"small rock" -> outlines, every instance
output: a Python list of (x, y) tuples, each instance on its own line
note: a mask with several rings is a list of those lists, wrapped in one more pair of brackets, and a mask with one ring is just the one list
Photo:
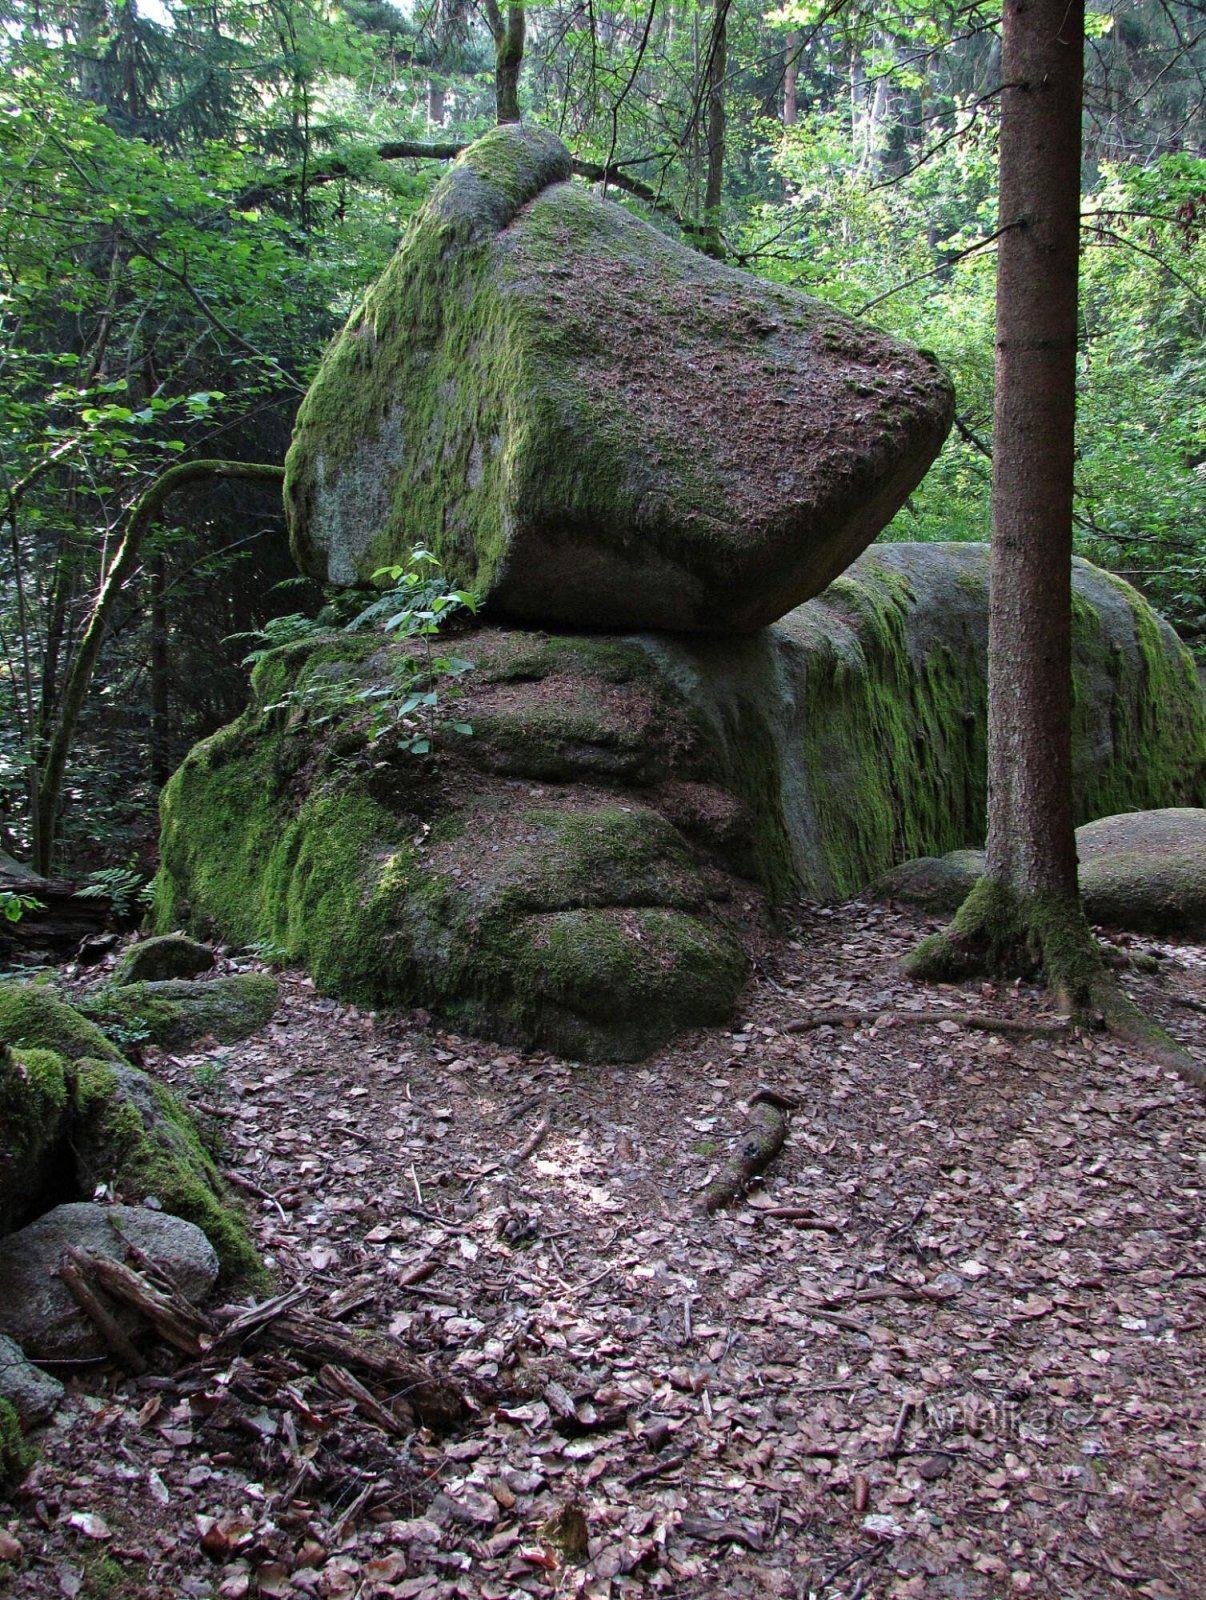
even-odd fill
[(215, 958), (213, 949), (181, 934), (170, 934), (138, 941), (127, 950), (115, 968), (114, 981), (122, 985), (141, 982), (193, 977), (213, 969)]
[(9, 1402), (26, 1428), (46, 1420), (56, 1409), (65, 1392), (64, 1387), (57, 1379), (44, 1372), (28, 1360), (20, 1346), (7, 1336), (0, 1334), (0, 1398)]

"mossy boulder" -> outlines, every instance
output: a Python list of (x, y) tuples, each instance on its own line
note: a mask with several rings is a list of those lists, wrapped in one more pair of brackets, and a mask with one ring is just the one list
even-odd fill
[[(1083, 825), (1076, 832), (1081, 894), (1090, 922), (1131, 931), (1206, 938), (1206, 808), (1178, 807), (1114, 815)], [(939, 914), (953, 913), (960, 906), (987, 865), (984, 851), (969, 849), (903, 863), (877, 881), (874, 893)]]
[(269, 1021), (279, 1001), (279, 987), (272, 975), (261, 973), (235, 973), (207, 980), (172, 979), (109, 985), (80, 1000), (81, 1008), (121, 1036), (138, 1038), (171, 1048), (186, 1048), (208, 1037), (223, 1045), (245, 1039)]
[[(156, 907), (159, 925), (246, 944), (265, 939), (310, 970), (320, 988), (366, 1004), (423, 1004), (462, 1026), (583, 1056), (640, 1055), (682, 1027), (719, 1020), (741, 986), (742, 948), (762, 902), (853, 894), (898, 861), (961, 846), (984, 837), (988, 555), (983, 545), (877, 546), (817, 599), (755, 636), (563, 636), (486, 626), (456, 639), (455, 652), (476, 662), (457, 710), (475, 733), (439, 739), (431, 761), (412, 756), (388, 714), (405, 646), (335, 634), (273, 654), (256, 669), (253, 704), (241, 720), (199, 745), (166, 787)], [(1083, 818), (1099, 795), (1125, 793), (1131, 805), (1198, 803), (1206, 770), (1206, 721), (1191, 664), (1176, 638), (1136, 594), (1079, 562), (1077, 803)]]
[(14, 1407), (8, 1400), (0, 1398), (0, 1495), (7, 1495), (20, 1484), (32, 1466), (35, 1458), (33, 1450), (25, 1440), (20, 1419)]
[(749, 630), (772, 621), (825, 587), (875, 538), (924, 475), (952, 422), (953, 389), (934, 359), (795, 291), (719, 264), (569, 181), (570, 155), (555, 136), (541, 128), (498, 127), (465, 151), (425, 204), (391, 264), (330, 349), (302, 406), (286, 467), (286, 504), (295, 554), (303, 570), (323, 582), (361, 584), (421, 543), (433, 549), (457, 583), (478, 587), (496, 617), (617, 629)]
[(1133, 931), (1180, 935), (1196, 939), (1206, 938), (1206, 809), (1181, 807), (1106, 817), (1077, 830), (1081, 887), (1089, 915), (1094, 922)]
[[(0, 1012), (13, 1045), (0, 1060), (0, 1234), (38, 1209), (42, 1201), (89, 1195), (101, 1184), (131, 1201), (153, 1197), (165, 1210), (200, 1225), (213, 1243), (227, 1278), (249, 1280), (263, 1276), (240, 1210), (229, 1198), (187, 1112), (171, 1091), (128, 1063), (92, 1021), (40, 985), (0, 985)], [(247, 973), (238, 992), (246, 1021), (252, 1012), (262, 1020), (276, 1002), (275, 982)], [(143, 1003), (164, 1006), (159, 1021), (177, 1026), (182, 1010), (170, 999)], [(201, 1013), (209, 1034), (219, 1001)], [(142, 1014), (134, 1010), (123, 1015), (127, 1024)], [(171, 985), (147, 985), (134, 987), (153, 990)]]
[(214, 952), (210, 947), (176, 933), (138, 940), (124, 952), (113, 973), (113, 982), (118, 985), (191, 978), (211, 970), (215, 963)]
[(128, 1204), (152, 1198), (166, 1211), (198, 1226), (214, 1248), (226, 1280), (259, 1281), (263, 1273), (240, 1210), (227, 1199), (224, 1185), (186, 1110), (167, 1088), (128, 1064), (86, 1060), (78, 1063), (71, 1137), (79, 1194), (91, 1194), (99, 1185), (114, 1190)]
[(0, 1040), (30, 1048), (48, 1049), (72, 1062), (86, 1056), (119, 1061), (122, 1055), (96, 1024), (63, 1000), (47, 985), (10, 981), (0, 983)]
[(63, 1165), (63, 1147), (68, 1124), (69, 1090), (66, 1061), (58, 1052), (42, 1049), (14, 1049), (0, 1045), (0, 1235), (30, 1216), (42, 1197), (54, 1189)]

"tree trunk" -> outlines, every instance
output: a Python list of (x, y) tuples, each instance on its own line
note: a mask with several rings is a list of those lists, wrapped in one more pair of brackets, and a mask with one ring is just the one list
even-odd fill
[(427, 113), (428, 126), (434, 126), (443, 127), (445, 119), (445, 92), (443, 86), (433, 80), (429, 80), (427, 95), (428, 102)]
[(518, 86), (524, 51), (526, 31), (526, 12), (523, 4), (510, 0), (505, 20), (497, 0), (484, 0), (485, 11), (495, 45), (496, 123), (501, 124), (516, 123), (521, 120), (518, 98)]
[(47, 876), (53, 851), (63, 779), (78, 721), (115, 605), (136, 566), (145, 537), (166, 500), (178, 488), (214, 477), (283, 482), (284, 468), (273, 465), (221, 460), (203, 460), (178, 464), (160, 475), (131, 509), (122, 542), (105, 575), (63, 687), (60, 706), (38, 777), (34, 818), (35, 870)]
[(150, 715), (149, 738), (151, 779), (153, 787), (158, 790), (164, 786), (171, 774), (168, 628), (166, 594), (166, 559), (162, 551), (157, 551), (149, 562), (150, 610), (149, 686), (150, 690)]
[(795, 126), (798, 116), (798, 83), (800, 36), (798, 31), (793, 29), (788, 33), (785, 50), (784, 68), (783, 124), (785, 128)]
[(1050, 986), (1075, 1009), (1086, 1006), (1100, 966), (1078, 896), (1071, 781), (1071, 573), (1084, 0), (1005, 0), (998, 259), (989, 670), (988, 871), (959, 912), (949, 933), (925, 942), (908, 962), (916, 977), (986, 966), (1003, 971), (1042, 964)]
[(727, 16), (730, 0), (714, 0), (713, 21), (706, 70), (706, 130), (707, 152), (704, 203), (703, 243), (708, 252), (718, 257), (722, 256), (719, 215), (722, 195), (726, 132), (724, 91), (727, 63)]

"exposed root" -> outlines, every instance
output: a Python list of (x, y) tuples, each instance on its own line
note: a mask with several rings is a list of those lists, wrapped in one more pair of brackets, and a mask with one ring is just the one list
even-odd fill
[(1078, 899), (1041, 894), (1022, 901), (1002, 882), (986, 876), (978, 880), (947, 929), (922, 941), (901, 963), (905, 974), (918, 981), (959, 981), (982, 973), (997, 976), (1032, 976), (1041, 972), (1058, 1009), (1077, 1025), (1091, 1029), (1105, 1029), (1194, 1083), (1206, 1085), (1206, 1071), (1120, 990), (1110, 974)]

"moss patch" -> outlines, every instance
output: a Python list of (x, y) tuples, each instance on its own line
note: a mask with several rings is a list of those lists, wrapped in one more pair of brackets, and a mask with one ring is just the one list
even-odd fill
[(80, 1190), (87, 1193), (99, 1183), (112, 1184), (129, 1204), (155, 1195), (165, 1210), (196, 1224), (206, 1235), (219, 1258), (225, 1280), (262, 1285), (264, 1273), (237, 1205), (226, 1196), (224, 1185), (189, 1116), (170, 1091), (129, 1066), (83, 1060), (78, 1065), (74, 1091), (74, 1139)]
[(72, 1062), (86, 1056), (116, 1061), (121, 1059), (120, 1053), (99, 1028), (73, 1007), (63, 1002), (44, 986), (10, 982), (0, 983), (0, 1038), (17, 1045), (53, 1051)]
[(0, 1399), (0, 1494), (6, 1495), (20, 1484), (32, 1466), (35, 1458), (34, 1452), (25, 1439), (16, 1411), (7, 1400)]
[(57, 1148), (65, 1135), (68, 1091), (65, 1060), (58, 1053), (44, 1049), (0, 1047), (0, 1233), (9, 1231), (24, 1221), (55, 1176)]
[(209, 1036), (222, 1045), (247, 1038), (269, 1021), (279, 1001), (279, 986), (268, 973), (240, 973), (207, 980), (169, 979), (142, 983), (114, 984), (81, 999), (80, 1008), (118, 1036), (143, 1038), (170, 1048), (183, 1048)]

